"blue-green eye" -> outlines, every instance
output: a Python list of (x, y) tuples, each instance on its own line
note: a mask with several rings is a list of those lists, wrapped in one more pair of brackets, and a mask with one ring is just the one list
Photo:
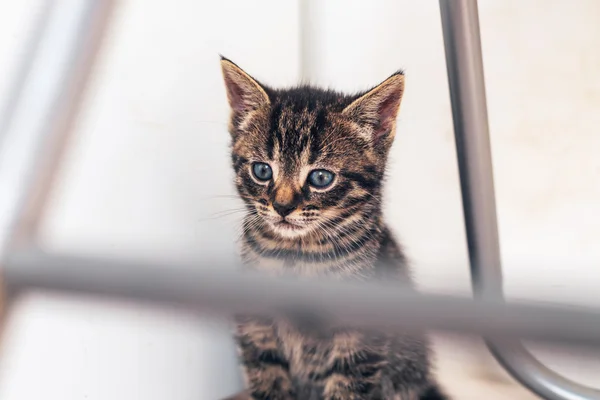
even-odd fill
[(252, 171), (255, 177), (260, 181), (267, 181), (271, 179), (273, 174), (271, 167), (267, 164), (265, 163), (258, 162), (254, 163), (252, 167)]
[(308, 179), (309, 184), (316, 188), (324, 188), (328, 186), (333, 182), (334, 176), (332, 172), (325, 170), (314, 170), (309, 174)]

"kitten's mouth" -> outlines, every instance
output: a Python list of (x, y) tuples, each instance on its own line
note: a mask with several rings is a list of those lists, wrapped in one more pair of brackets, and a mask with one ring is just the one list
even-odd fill
[(281, 228), (291, 230), (298, 230), (302, 229), (301, 227), (291, 222), (284, 219), (283, 219), (278, 222), (274, 224), (277, 228)]
[(296, 238), (302, 236), (308, 232), (308, 227), (304, 224), (293, 219), (287, 218), (277, 218), (273, 216), (265, 216), (266, 222), (277, 235), (287, 238)]
[(296, 238), (304, 235), (307, 231), (305, 226), (297, 224), (291, 221), (283, 219), (274, 223), (273, 226), (274, 230), (276, 231), (278, 235), (289, 238)]

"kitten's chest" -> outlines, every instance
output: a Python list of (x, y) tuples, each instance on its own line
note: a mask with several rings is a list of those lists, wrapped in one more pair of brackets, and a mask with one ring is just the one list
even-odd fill
[(283, 352), (289, 363), (290, 372), (296, 381), (303, 382), (311, 381), (324, 374), (336, 363), (342, 362), (352, 364), (354, 355), (360, 349), (360, 334), (356, 331), (336, 331), (330, 327), (326, 327), (320, 323), (324, 321), (291, 320), (278, 320), (276, 324), (277, 335)]
[(328, 276), (336, 278), (357, 278), (362, 279), (369, 278), (375, 266), (379, 253), (380, 244), (378, 237), (372, 236), (370, 229), (366, 240), (354, 240), (332, 237), (325, 241), (321, 238), (308, 238), (289, 241), (278, 240), (261, 236), (259, 232), (248, 232), (244, 237), (241, 243), (242, 256), (245, 263), (258, 270), (276, 274), (284, 273), (304, 277), (315, 277)]
[(294, 276), (307, 278), (326, 277), (334, 279), (359, 279), (363, 280), (371, 276), (375, 261), (375, 256), (371, 257), (363, 257), (359, 259), (352, 260), (332, 258), (328, 259), (310, 260), (312, 259), (276, 258), (261, 257), (258, 255), (247, 255), (243, 257), (244, 263), (249, 267), (258, 271), (273, 275), (279, 275), (288, 274)]
[(270, 274), (290, 274), (294, 276), (305, 277), (315, 277), (328, 274), (332, 271), (340, 270), (344, 268), (343, 262), (337, 262), (333, 260), (326, 262), (313, 262), (305, 260), (280, 259), (263, 258), (259, 257), (251, 260), (245, 260), (251, 268)]

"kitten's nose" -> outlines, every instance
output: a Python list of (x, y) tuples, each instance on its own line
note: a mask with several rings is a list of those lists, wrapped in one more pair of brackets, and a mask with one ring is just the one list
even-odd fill
[(278, 214), (282, 217), (285, 217), (290, 214), (296, 209), (296, 205), (292, 203), (283, 204), (275, 202), (274, 201), (273, 206), (273, 207)]

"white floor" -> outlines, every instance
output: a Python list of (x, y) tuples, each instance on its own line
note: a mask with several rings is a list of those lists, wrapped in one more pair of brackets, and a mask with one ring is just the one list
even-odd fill
[[(506, 373), (493, 358), (480, 339), (474, 337), (436, 336), (434, 340), (437, 357), (437, 367), (439, 379), (442, 385), (453, 398), (459, 400), (531, 400), (540, 398), (527, 390)], [(543, 346), (527, 346), (539, 360), (552, 369), (579, 383), (594, 387), (600, 387), (600, 351), (580, 348), (559, 348), (547, 345)]]

